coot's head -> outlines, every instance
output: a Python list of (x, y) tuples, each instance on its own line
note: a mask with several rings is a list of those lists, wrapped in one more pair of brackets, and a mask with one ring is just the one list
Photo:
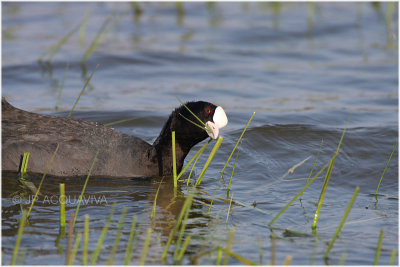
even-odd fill
[(213, 104), (208, 102), (200, 101), (195, 102), (189, 102), (175, 110), (172, 114), (173, 118), (170, 130), (176, 132), (176, 138), (180, 140), (185, 140), (194, 142), (193, 145), (209, 137), (216, 139), (219, 134), (219, 129), (225, 127), (228, 121), (227, 117), (222, 107)]
[[(161, 132), (159, 139), (161, 138), (167, 141), (171, 140), (171, 132), (175, 131), (176, 135), (176, 139), (183, 150), (188, 150), (198, 143), (209, 137), (216, 139), (219, 134), (219, 129), (225, 127), (228, 121), (227, 117), (223, 108), (208, 102), (200, 101), (188, 102), (173, 111)], [(198, 117), (196, 118), (193, 114), (194, 114)]]
[(181, 106), (173, 111), (163, 128), (159, 136), (156, 140), (153, 145), (157, 151), (159, 171), (160, 176), (172, 174), (172, 157), (171, 136), (173, 131), (175, 131), (176, 149), (176, 162), (177, 170), (180, 171), (183, 165), (184, 160), (190, 149), (198, 143), (209, 137), (216, 139), (219, 134), (219, 129), (227, 125), (228, 119), (222, 107), (203, 101), (199, 101), (195, 102), (189, 102)]

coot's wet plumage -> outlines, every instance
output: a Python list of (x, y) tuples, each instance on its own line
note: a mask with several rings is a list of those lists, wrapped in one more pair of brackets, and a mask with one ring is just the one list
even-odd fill
[(2, 97), (2, 171), (19, 171), (21, 157), (24, 152), (30, 152), (27, 171), (31, 173), (44, 173), (58, 143), (59, 149), (48, 172), (49, 175), (74, 177), (87, 175), (95, 154), (99, 149), (99, 155), (92, 173), (93, 176), (114, 177), (148, 177), (168, 175), (172, 175), (172, 161), (171, 132), (176, 131), (176, 146), (177, 168), (181, 170), (185, 157), (193, 146), (210, 136), (216, 138), (218, 134), (218, 129), (224, 127), (227, 123), (226, 115), (222, 108), (210, 103), (201, 101), (195, 102), (189, 102), (185, 105), (202, 120), (216, 130), (211, 134), (187, 121), (183, 116), (197, 123), (197, 121), (184, 106), (175, 109), (170, 116), (153, 145), (149, 144), (141, 139), (92, 122), (69, 118), (44, 115), (24, 111), (14, 107)]

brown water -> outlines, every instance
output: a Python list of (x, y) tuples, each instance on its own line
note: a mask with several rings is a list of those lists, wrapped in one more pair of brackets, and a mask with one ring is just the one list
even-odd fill
[[(178, 12), (174, 3), (141, 3), (141, 16), (134, 13), (127, 3), (6, 3), (2, 5), (2, 93), (13, 105), (26, 110), (66, 117), (94, 67), (100, 64), (72, 117), (105, 123), (133, 117), (137, 119), (112, 126), (117, 130), (140, 137), (149, 142), (154, 142), (171, 110), (179, 105), (175, 95), (184, 100), (205, 100), (223, 106), (229, 118), (229, 125), (222, 130), (223, 143), (197, 191), (184, 234), (193, 236), (181, 263), (215, 264), (217, 257), (216, 246), (226, 246), (229, 229), (235, 229), (232, 251), (254, 262), (268, 264), (271, 260), (271, 233), (276, 233), (276, 263), (281, 264), (288, 255), (293, 256), (292, 264), (325, 264), (324, 255), (356, 187), (360, 185), (360, 191), (341, 233), (329, 255), (328, 264), (337, 264), (345, 252), (347, 265), (371, 265), (374, 261), (380, 229), (384, 232), (379, 264), (388, 264), (393, 250), (398, 248), (398, 152), (397, 147), (384, 176), (376, 199), (373, 195), (398, 137), (398, 24), (397, 3), (391, 20), (386, 24), (387, 4), (355, 3), (316, 3), (312, 18), (307, 16), (311, 6), (306, 4), (222, 3), (183, 3), (183, 12)], [(137, 237), (131, 263), (139, 264), (147, 228), (153, 228), (146, 264), (158, 264), (170, 232), (188, 193), (185, 183), (181, 183), (175, 198), (172, 182), (167, 179), (161, 186), (156, 205), (156, 220), (149, 219), (160, 180), (90, 178), (86, 191), (87, 202), (80, 208), (75, 232), (83, 231), (84, 214), (90, 215), (89, 260), (114, 202), (117, 208), (104, 242), (98, 263), (106, 264), (117, 233), (118, 223), (123, 207), (128, 210), (114, 263), (122, 265), (128, 240), (132, 216), (138, 217)], [(74, 211), (84, 180), (47, 178), (43, 186), (42, 196), (33, 208), (29, 225), (25, 230), (20, 248), (25, 254), (23, 264), (65, 264), (67, 238), (59, 239), (58, 183), (66, 183), (67, 214)], [(20, 189), (15, 174), (2, 174), (2, 262), (7, 265), (11, 262), (22, 206), (26, 208), (31, 199), (20, 200), (12, 195)], [(335, 151), (348, 118), (347, 131), (333, 170), (320, 216), (316, 234), (312, 235), (311, 226), (325, 173), (310, 186), (274, 224), (272, 228), (267, 225), (274, 217), (304, 185), (323, 141), (314, 173), (327, 163)], [(229, 196), (235, 201), (226, 221), (229, 204), (216, 199), (210, 211), (208, 204), (216, 191), (216, 197), (227, 198), (226, 190), (233, 164), (226, 169), (225, 184), (219, 182), (220, 172), (249, 118), (254, 110), (256, 114), (245, 135), (237, 162)], [(126, 10), (119, 23), (109, 32), (83, 66), (80, 62), (108, 15), (120, 16)], [(90, 12), (82, 43), (77, 29), (49, 62), (38, 63), (38, 58), (81, 23), (86, 11)], [(58, 109), (55, 109), (67, 63), (70, 64)], [(197, 164), (196, 173), (200, 172), (211, 149), (211, 145)], [(283, 179), (288, 170), (309, 157), (307, 161)], [(289, 236), (284, 229), (302, 232), (309, 235)], [(82, 243), (74, 263), (82, 264)], [(36, 186), (42, 177), (29, 177)], [(173, 251), (167, 257), (167, 263), (173, 263)], [(228, 264), (240, 264), (238, 260), (231, 257)], [(189, 154), (188, 159), (199, 149), (200, 144)], [(198, 257), (207, 251), (215, 251), (206, 256)]]

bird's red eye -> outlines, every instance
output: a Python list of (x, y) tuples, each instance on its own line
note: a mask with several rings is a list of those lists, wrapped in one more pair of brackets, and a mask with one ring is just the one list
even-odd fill
[(210, 107), (206, 108), (206, 113), (209, 114), (211, 113), (211, 109), (209, 108)]

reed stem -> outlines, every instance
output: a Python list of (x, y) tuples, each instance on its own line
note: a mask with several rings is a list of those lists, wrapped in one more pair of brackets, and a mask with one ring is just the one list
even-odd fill
[(378, 242), (375, 258), (374, 263), (374, 265), (378, 265), (378, 260), (379, 262), (381, 248), (383, 239), (383, 236), (384, 232), (382, 228), (380, 231)]
[(219, 148), (223, 140), (223, 137), (220, 136), (214, 146), (200, 174), (197, 180), (195, 185), (197, 186), (200, 184), (203, 177), (211, 162)]
[(325, 254), (325, 259), (327, 259), (330, 251), (331, 250), (333, 246), (335, 241), (339, 235), (347, 217), (354, 203), (360, 188), (357, 186), (351, 200), (348, 205), (346, 210), (338, 227), (331, 241), (328, 246), (327, 250)]
[(15, 265), (16, 263), (17, 258), (21, 241), (25, 226), (26, 221), (28, 217), (27, 214), (26, 210), (23, 210), (22, 213), (22, 218), (20, 219), (17, 236), (16, 241), (13, 252), (13, 256), (12, 258), (11, 265)]

